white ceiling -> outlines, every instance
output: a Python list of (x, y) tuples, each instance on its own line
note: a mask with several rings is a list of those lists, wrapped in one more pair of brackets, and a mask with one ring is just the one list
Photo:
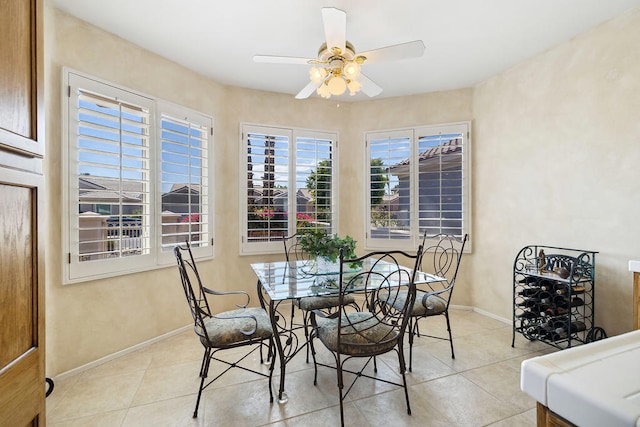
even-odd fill
[[(277, 55), (314, 58), (324, 38), (321, 8), (331, 6), (347, 12), (347, 38), (359, 52), (416, 40), (423, 40), (426, 46), (424, 57), (363, 66), (363, 73), (384, 89), (379, 98), (470, 87), (518, 63), (565, 41), (640, 4), (639, 0), (315, 0), (50, 0), (58, 8), (223, 84), (294, 95), (308, 83), (308, 67), (304, 65), (253, 63), (253, 54)], [(345, 101), (369, 99), (361, 93), (353, 97), (342, 95), (337, 99)]]

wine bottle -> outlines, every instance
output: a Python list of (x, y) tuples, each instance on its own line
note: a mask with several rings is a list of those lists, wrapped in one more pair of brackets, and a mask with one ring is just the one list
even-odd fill
[[(580, 332), (586, 330), (586, 326), (584, 322), (578, 320), (571, 322), (570, 327), (572, 333)], [(555, 328), (555, 332), (558, 334), (564, 333), (566, 337), (566, 335), (569, 330), (569, 326), (568, 322), (564, 322)]]
[(576, 307), (581, 306), (585, 304), (583, 299), (578, 297), (572, 297), (571, 302), (571, 307)]
[(546, 304), (550, 305), (552, 303), (552, 299), (553, 297), (552, 293), (547, 291), (542, 291), (544, 292), (540, 292), (538, 296), (540, 303)]
[(534, 319), (540, 317), (538, 316), (540, 315), (535, 312), (529, 310), (525, 310), (521, 313), (516, 315), (516, 317), (523, 319)]
[(517, 294), (526, 297), (535, 297), (540, 291), (539, 289), (535, 288), (524, 288)]
[(558, 306), (556, 307), (568, 308), (569, 306), (569, 302), (565, 296), (561, 295), (555, 295), (553, 299), (553, 305)]
[(546, 340), (551, 339), (554, 332), (549, 326), (540, 326), (538, 330), (538, 334), (541, 339), (545, 339)]
[(518, 283), (529, 284), (533, 284), (537, 282), (538, 280), (539, 279), (533, 276), (525, 276), (525, 277), (519, 280)]
[(557, 307), (553, 308), (554, 307), (550, 307), (545, 310), (544, 315), (544, 316), (553, 317), (567, 314), (569, 310), (566, 308), (561, 307)]

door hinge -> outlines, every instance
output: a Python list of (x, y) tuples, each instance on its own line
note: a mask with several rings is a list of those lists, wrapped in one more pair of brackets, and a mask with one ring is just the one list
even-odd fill
[(68, 253), (68, 263), (71, 264), (71, 253)]
[(72, 86), (68, 85), (68, 98), (70, 98), (71, 94), (71, 87)]

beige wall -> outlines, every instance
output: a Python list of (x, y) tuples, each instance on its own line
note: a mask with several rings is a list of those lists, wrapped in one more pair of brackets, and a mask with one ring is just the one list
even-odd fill
[[(365, 131), (392, 129), (422, 125), (468, 121), (472, 121), (472, 88), (460, 90), (434, 93), (397, 98), (379, 99), (349, 104), (348, 124), (342, 128), (340, 142), (340, 155), (342, 159), (357, 159), (353, 161), (343, 161), (340, 166), (340, 221), (342, 230), (354, 237), (357, 241), (364, 242), (366, 192), (364, 191), (366, 178), (365, 174), (369, 168), (364, 141)], [(472, 281), (468, 279), (469, 267), (467, 263), (470, 256), (464, 254), (453, 298), (453, 304), (472, 306), (469, 287)]]
[(596, 324), (605, 327), (610, 335), (630, 330), (632, 322), (632, 276), (628, 271), (627, 260), (640, 258), (640, 196), (640, 8), (626, 14), (480, 84), (475, 89), (473, 99), (474, 132), (474, 254), (471, 260), (473, 275), (472, 299), (474, 306), (507, 318), (511, 317), (510, 269), (515, 253), (526, 244), (542, 244), (598, 251), (596, 258)]
[(215, 260), (199, 264), (201, 274), (209, 279), (209, 285), (221, 290), (243, 288), (255, 294), (256, 278), (248, 265), (265, 257), (239, 257), (239, 123), (246, 122), (338, 131), (343, 121), (342, 114), (334, 105), (318, 99), (298, 101), (291, 96), (226, 87), (50, 7), (46, 12), (47, 155), (46, 164), (48, 201), (49, 237), (46, 250), (47, 288), (47, 374), (52, 376), (78, 367), (189, 324), (191, 320), (175, 267), (73, 285), (62, 285), (62, 265), (65, 257), (62, 253), (61, 158), (61, 102), (62, 66), (67, 66), (82, 72), (209, 114), (214, 117), (215, 171)]
[(506, 319), (511, 317), (510, 269), (515, 253), (527, 243), (557, 244), (601, 251), (598, 261), (598, 323), (614, 334), (631, 328), (631, 307), (619, 301), (630, 301), (631, 279), (626, 269), (626, 260), (640, 257), (638, 233), (631, 214), (640, 205), (626, 194), (638, 189), (639, 175), (633, 167), (638, 164), (639, 57), (635, 41), (639, 39), (640, 13), (623, 17), (527, 62), (472, 89), (346, 104), (318, 99), (296, 100), (291, 96), (226, 87), (51, 8), (46, 12), (47, 156), (49, 239), (46, 250), (47, 308), (47, 375), (54, 376), (191, 323), (175, 267), (75, 285), (62, 286), (61, 185), (61, 69), (63, 65), (212, 115), (215, 123), (215, 208), (216, 258), (199, 266), (211, 285), (219, 289), (244, 288), (253, 292), (256, 280), (248, 264), (263, 257), (239, 257), (239, 122), (247, 122), (339, 131), (339, 159), (363, 159), (340, 163), (340, 232), (363, 241), (365, 200), (363, 194), (365, 166), (363, 131), (407, 126), (473, 120), (473, 254), (465, 256), (454, 303), (476, 307)]

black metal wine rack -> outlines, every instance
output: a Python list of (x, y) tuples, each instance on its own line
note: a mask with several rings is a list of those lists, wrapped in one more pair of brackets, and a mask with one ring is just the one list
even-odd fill
[(595, 326), (595, 256), (597, 252), (540, 245), (530, 245), (521, 249), (515, 259), (513, 269), (513, 323), (512, 346), (514, 346), (516, 333), (522, 334), (527, 339), (541, 341), (560, 349), (569, 348), (574, 345), (597, 340), (606, 337), (604, 330)]

